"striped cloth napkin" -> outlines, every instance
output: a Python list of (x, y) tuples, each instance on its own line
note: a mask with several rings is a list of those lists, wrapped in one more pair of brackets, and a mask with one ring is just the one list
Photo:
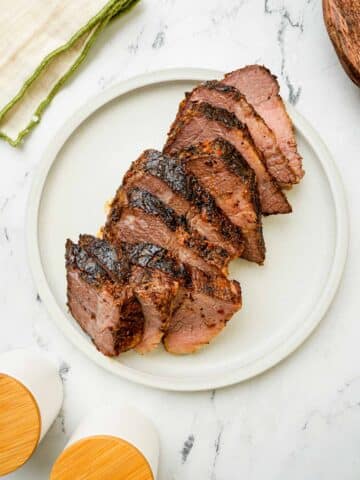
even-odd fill
[(104, 29), (111, 19), (130, 8), (138, 0), (3, 0), (0, 18), (0, 137), (6, 140), (13, 146), (17, 146), (39, 121), (44, 110), (69, 76), (73, 73), (84, 58), (99, 33)]

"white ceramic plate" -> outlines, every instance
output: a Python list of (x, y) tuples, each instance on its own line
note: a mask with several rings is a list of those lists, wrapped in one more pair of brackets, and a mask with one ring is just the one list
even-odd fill
[(121, 377), (150, 386), (172, 390), (199, 390), (221, 387), (245, 380), (270, 368), (294, 351), (310, 334), (327, 311), (339, 284), (346, 258), (348, 235), (347, 207), (341, 179), (326, 147), (313, 129), (292, 107), (288, 107), (296, 128), (300, 151), (303, 155), (306, 175), (302, 183), (288, 194), (294, 214), (264, 218), (264, 234), (267, 247), (266, 265), (262, 267), (240, 260), (233, 262), (230, 274), (242, 284), (244, 308), (234, 317), (220, 336), (211, 344), (196, 354), (187, 356), (173, 356), (160, 349), (144, 357), (132, 352), (122, 355), (117, 359), (109, 359), (99, 353), (67, 312), (64, 258), (65, 238), (77, 239), (79, 233), (96, 233), (105, 220), (104, 204), (113, 195), (130, 163), (147, 147), (162, 148), (167, 131), (185, 91), (190, 89), (200, 80), (221, 78), (221, 73), (207, 70), (182, 69), (150, 73), (118, 84), (94, 98), (69, 119), (52, 141), (39, 166), (30, 197), (27, 228), (30, 263), (38, 290), (53, 319), (68, 338), (92, 360)]

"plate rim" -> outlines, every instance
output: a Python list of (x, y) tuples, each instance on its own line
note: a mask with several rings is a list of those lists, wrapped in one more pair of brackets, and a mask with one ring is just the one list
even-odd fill
[(89, 99), (66, 119), (52, 137), (36, 167), (28, 199), (25, 230), (28, 261), (34, 282), (51, 319), (67, 339), (78, 349), (98, 365), (124, 379), (150, 387), (173, 391), (200, 391), (221, 388), (239, 383), (261, 374), (284, 360), (302, 345), (323, 319), (333, 300), (339, 287), (346, 262), (349, 238), (349, 218), (345, 191), (339, 171), (327, 147), (317, 132), (292, 105), (286, 104), (289, 113), (297, 128), (311, 146), (322, 166), (329, 184), (335, 208), (336, 232), (336, 240), (331, 271), (312, 312), (303, 324), (279, 343), (275, 348), (248, 364), (242, 365), (239, 369), (233, 368), (225, 373), (205, 376), (201, 378), (176, 379), (162, 375), (153, 375), (124, 365), (99, 353), (91, 343), (68, 322), (64, 322), (64, 314), (57, 302), (47, 282), (41, 259), (40, 249), (38, 241), (38, 218), (42, 195), (49, 172), (60, 150), (74, 131), (94, 112), (112, 100), (136, 89), (165, 82), (184, 81), (202, 81), (220, 77), (224, 72), (210, 69), (184, 67), (152, 71), (118, 82)]

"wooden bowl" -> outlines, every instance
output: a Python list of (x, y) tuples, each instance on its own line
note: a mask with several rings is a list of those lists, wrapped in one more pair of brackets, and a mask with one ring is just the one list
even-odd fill
[(328, 33), (333, 44), (340, 61), (346, 72), (351, 79), (356, 85), (360, 86), (360, 4), (358, 0), (323, 0), (323, 10), (324, 18)]

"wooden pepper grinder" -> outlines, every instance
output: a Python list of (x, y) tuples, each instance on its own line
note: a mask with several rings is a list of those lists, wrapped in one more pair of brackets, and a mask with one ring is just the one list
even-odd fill
[(0, 476), (6, 475), (18, 469), (30, 458), (59, 412), (63, 396), (62, 384), (56, 366), (44, 355), (39, 352), (28, 350), (14, 350), (0, 355)]
[(136, 410), (132, 408), (106, 405), (99, 408), (84, 419), (73, 435), (65, 449), (54, 464), (49, 480), (155, 480), (158, 466), (159, 450), (159, 442), (157, 433), (151, 423)]

